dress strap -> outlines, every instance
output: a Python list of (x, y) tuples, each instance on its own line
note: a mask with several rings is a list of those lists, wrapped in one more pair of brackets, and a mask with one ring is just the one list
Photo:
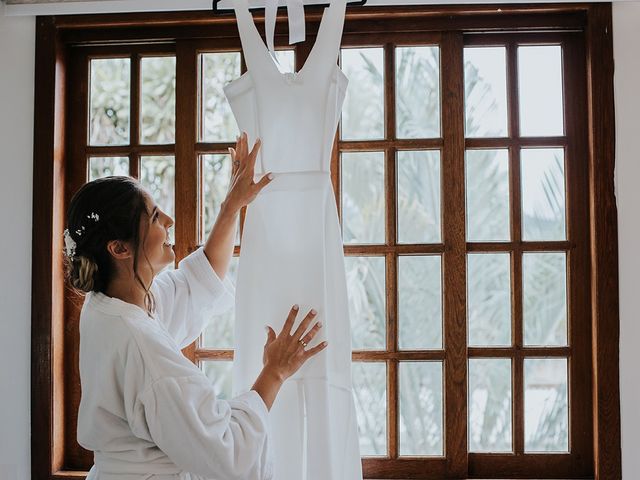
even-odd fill
[(257, 29), (251, 12), (249, 11), (248, 0), (233, 0), (233, 5), (235, 12), (245, 60), (249, 71), (253, 70), (264, 71), (269, 68), (273, 69), (275, 67), (268, 64), (273, 62), (267, 53), (265, 45)]
[[(265, 21), (266, 25), (267, 47), (263, 41), (257, 29), (248, 5), (248, 0), (233, 0), (234, 8), (246, 63), (249, 70), (266, 69), (277, 71), (273, 61), (275, 59), (274, 42), (275, 25), (278, 0), (267, 0)], [(314, 45), (305, 64), (310, 64), (309, 68), (317, 71), (326, 70), (336, 64), (341, 41), (345, 17), (347, 0), (331, 0), (331, 4), (324, 12), (317, 37)], [(305, 22), (303, 0), (286, 0), (288, 5), (290, 28), (290, 41), (304, 39), (304, 26)]]
[[(254, 66), (261, 66), (263, 61), (267, 60), (272, 63), (276, 60), (274, 40), (277, 12), (279, 0), (266, 0), (265, 11), (265, 19), (266, 47), (256, 27), (252, 16), (249, 10), (248, 0), (234, 0), (233, 4), (243, 47), (247, 63), (250, 69)], [(300, 42), (305, 40), (306, 35), (304, 9), (303, 0), (286, 0), (289, 20), (289, 39), (291, 44)], [(273, 60), (266, 54), (267, 49)]]
[(336, 64), (341, 43), (346, 11), (347, 0), (331, 0), (330, 6), (326, 10), (324, 14), (320, 25), (315, 44), (312, 49), (307, 60), (312, 69), (316, 69), (317, 72), (324, 71), (328, 68), (332, 68)]
[[(289, 28), (289, 44), (292, 44), (304, 41), (306, 37), (305, 18), (303, 0), (286, 0)], [(266, 0), (265, 13), (266, 36), (268, 49), (275, 59), (275, 49), (274, 42), (277, 11), (280, 1), (278, 0)]]

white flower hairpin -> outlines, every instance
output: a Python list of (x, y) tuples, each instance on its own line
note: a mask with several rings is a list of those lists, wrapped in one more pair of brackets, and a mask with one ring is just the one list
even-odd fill
[(64, 230), (64, 234), (65, 252), (67, 257), (71, 259), (75, 256), (75, 253), (77, 245), (76, 243), (71, 236), (69, 231), (70, 230), (66, 229)]
[[(76, 241), (72, 238), (68, 229), (64, 229), (64, 234), (65, 252), (67, 256), (72, 260), (75, 256), (77, 245)], [(96, 223), (99, 221), (100, 217), (97, 213), (93, 212), (85, 216), (86, 218), (92, 220)], [(82, 236), (86, 229), (84, 225), (74, 231), (78, 237)]]

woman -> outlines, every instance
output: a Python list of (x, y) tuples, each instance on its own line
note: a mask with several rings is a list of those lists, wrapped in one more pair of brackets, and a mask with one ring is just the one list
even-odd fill
[(80, 317), (80, 371), (82, 394), (78, 417), (78, 443), (95, 453), (89, 480), (196, 479), (200, 478), (258, 480), (273, 478), (267, 438), (267, 415), (282, 384), (311, 357), (327, 347), (326, 342), (307, 348), (321, 327), (312, 309), (294, 329), (298, 307), (293, 306), (279, 335), (269, 326), (263, 354), (264, 368), (249, 391), (229, 401), (217, 400), (209, 378), (180, 352), (198, 337), (211, 314), (226, 311), (234, 302), (234, 289), (226, 274), (232, 254), (238, 213), (271, 181), (271, 173), (254, 184), (254, 167), (260, 142), (249, 152), (245, 133), (230, 151), (234, 165), (230, 189), (206, 244), (181, 261), (177, 270), (157, 273), (174, 261), (174, 253), (167, 233), (174, 221), (156, 205), (148, 192), (137, 182), (127, 177), (110, 177), (87, 183), (74, 195), (69, 208), (65, 242), (69, 282), (77, 289), (87, 293)]

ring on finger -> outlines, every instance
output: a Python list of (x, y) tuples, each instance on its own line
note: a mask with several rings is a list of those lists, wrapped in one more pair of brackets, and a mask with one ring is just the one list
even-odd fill
[(302, 339), (300, 339), (299, 342), (300, 343), (302, 344), (304, 348), (306, 348), (308, 344)]

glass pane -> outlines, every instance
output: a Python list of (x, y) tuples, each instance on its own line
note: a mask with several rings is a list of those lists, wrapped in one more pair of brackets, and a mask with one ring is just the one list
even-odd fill
[(342, 179), (342, 217), (344, 242), (352, 244), (385, 243), (385, 204), (384, 167), (385, 161), (383, 152), (357, 152), (355, 153), (343, 153), (341, 173)]
[(283, 73), (294, 72), (295, 70), (295, 55), (294, 50), (288, 49), (286, 50), (276, 50), (275, 55), (276, 53), (277, 64), (279, 71)]
[(563, 106), (563, 92), (562, 53), (561, 46), (518, 46), (519, 97), (520, 113), (520, 131), (522, 136), (542, 136), (563, 135), (564, 131)]
[[(175, 219), (175, 162), (173, 156), (143, 156), (141, 159), (141, 174), (140, 181), (150, 192), (156, 203), (162, 210)], [(175, 242), (174, 235), (174, 230), (172, 227), (169, 232), (172, 244)]]
[(546, 346), (563, 346), (567, 344), (567, 309), (566, 286), (566, 253), (527, 253), (523, 255), (523, 289), (524, 303), (523, 308), (524, 330), (524, 341), (525, 345)]
[(384, 350), (386, 343), (386, 331), (385, 322), (386, 314), (385, 257), (345, 257), (345, 263), (349, 304), (349, 309), (352, 333), (352, 346), (354, 350), (371, 349)]
[(418, 455), (439, 456), (443, 455), (443, 395), (442, 362), (400, 362), (399, 367), (400, 397), (400, 423), (399, 427), (400, 439), (400, 455)]
[(201, 97), (202, 101), (201, 116), (201, 140), (207, 142), (234, 141), (239, 133), (237, 125), (229, 104), (223, 91), (224, 86), (240, 76), (241, 66), (241, 56), (239, 52), (227, 52), (223, 53), (209, 53), (201, 55), (201, 86), (202, 90)]
[(466, 150), (466, 189), (467, 223), (467, 240), (472, 241), (508, 241), (510, 237), (510, 213), (509, 174), (509, 156), (507, 150)]
[(343, 140), (383, 139), (385, 135), (384, 122), (385, 107), (384, 102), (384, 54), (382, 48), (355, 48), (341, 50), (341, 66), (343, 71), (349, 79), (351, 87), (347, 91), (347, 93), (342, 111), (341, 134)]
[(440, 49), (436, 46), (423, 46), (419, 47), (396, 47), (396, 97), (397, 107), (396, 111), (397, 131), (397, 138), (440, 138)]
[(471, 47), (464, 49), (465, 75), (465, 133), (467, 137), (506, 137), (508, 133), (506, 79), (506, 47)]
[(110, 58), (108, 59), (93, 59), (90, 63), (90, 116), (89, 145), (121, 145), (129, 143), (130, 106), (130, 58)]
[(201, 367), (212, 382), (217, 399), (230, 400), (232, 396), (232, 361), (201, 361)]
[(353, 362), (352, 369), (354, 398), (356, 406), (357, 418), (359, 434), (360, 452), (362, 456), (376, 456), (387, 455), (387, 405), (386, 382), (386, 364), (378, 362)]
[(564, 153), (564, 149), (521, 149), (522, 213), (522, 231), (523, 239), (527, 241), (544, 240), (566, 240), (566, 231)]
[(110, 176), (129, 176), (129, 157), (91, 157), (89, 160), (89, 181), (96, 180), (94, 179)]
[(441, 243), (441, 174), (440, 151), (400, 151), (397, 155), (397, 177), (398, 185), (397, 189), (398, 201), (398, 243)]
[(204, 208), (204, 238), (207, 239), (219, 212), (222, 203), (226, 197), (230, 185), (231, 173), (231, 165), (230, 156), (225, 154), (202, 155), (202, 164), (204, 196), (203, 206)]
[[(235, 313), (233, 309), (223, 314), (213, 316), (202, 333), (201, 344), (202, 348), (230, 349), (234, 349), (234, 331)], [(235, 285), (236, 283), (239, 258), (234, 256), (231, 260), (227, 275)]]
[[(202, 169), (204, 180), (204, 196), (203, 205), (204, 211), (203, 220), (204, 224), (201, 230), (203, 238), (200, 240), (204, 243), (209, 236), (220, 211), (221, 205), (226, 197), (230, 185), (231, 175), (231, 167), (230, 156), (226, 154), (212, 154), (208, 155), (202, 155)], [(235, 245), (240, 245), (240, 219), (238, 216), (236, 231)]]
[(511, 359), (469, 359), (469, 450), (475, 452), (512, 452), (512, 404)]
[(175, 57), (143, 57), (141, 61), (141, 109), (140, 116), (141, 120), (140, 139), (141, 143), (150, 144), (169, 144), (175, 142), (175, 103), (176, 61)]
[(399, 336), (399, 347), (406, 350), (421, 349), (442, 349), (442, 289), (441, 256), (399, 256), (398, 289)]
[(525, 405), (525, 452), (567, 452), (569, 447), (568, 434), (568, 401), (567, 378), (567, 360), (563, 358), (556, 358), (532, 359), (524, 359)]
[(496, 254), (468, 254), (467, 261), (468, 316), (469, 340), (469, 346), (511, 346), (511, 292), (510, 269), (510, 253), (498, 253)]

